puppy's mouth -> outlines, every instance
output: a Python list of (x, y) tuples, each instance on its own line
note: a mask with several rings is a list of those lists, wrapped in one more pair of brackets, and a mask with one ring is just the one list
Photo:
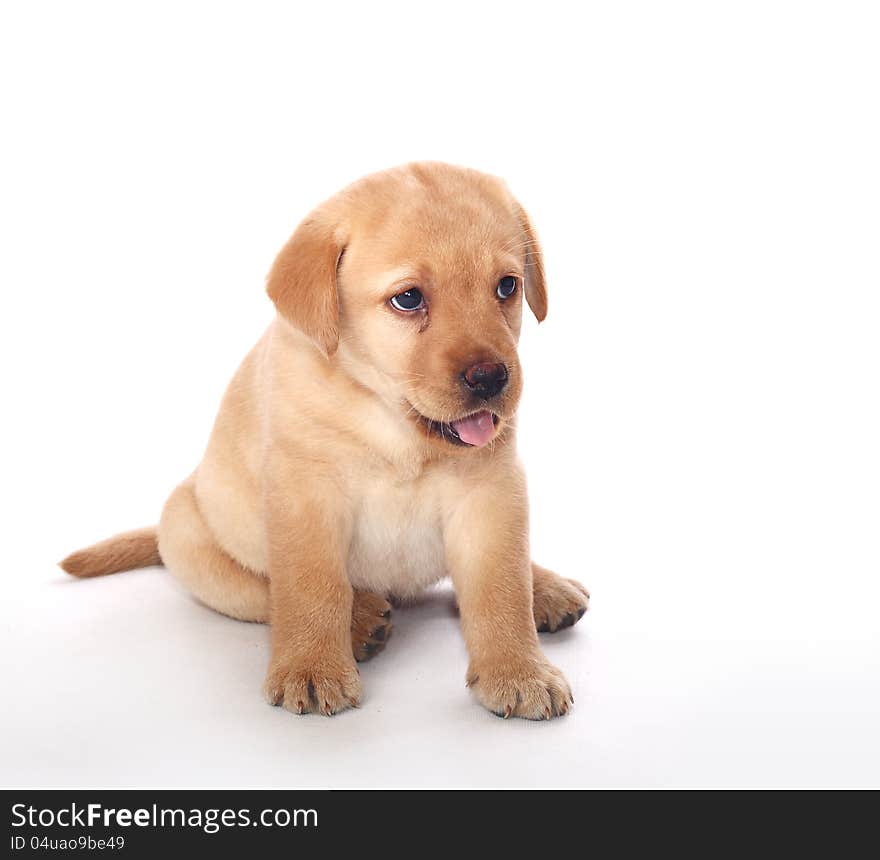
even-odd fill
[(493, 439), (500, 418), (493, 413), (486, 410), (482, 410), (450, 422), (442, 422), (430, 419), (420, 413), (418, 415), (420, 421), (431, 434), (439, 437), (453, 444), (469, 447), (482, 447)]

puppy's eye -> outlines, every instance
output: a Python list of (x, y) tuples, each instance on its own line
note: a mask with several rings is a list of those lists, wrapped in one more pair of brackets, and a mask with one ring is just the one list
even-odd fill
[(424, 307), (424, 298), (420, 290), (413, 288), (392, 297), (389, 301), (393, 307), (401, 311), (408, 312), (419, 310)]
[(499, 298), (503, 299), (507, 299), (515, 292), (517, 285), (517, 278), (514, 276), (505, 276), (499, 281), (496, 292)]

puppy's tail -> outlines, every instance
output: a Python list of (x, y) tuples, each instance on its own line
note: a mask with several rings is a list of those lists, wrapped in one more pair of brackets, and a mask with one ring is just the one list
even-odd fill
[(84, 578), (106, 575), (128, 570), (163, 564), (158, 549), (157, 527), (149, 527), (122, 533), (71, 554), (59, 563), (60, 567), (73, 576)]

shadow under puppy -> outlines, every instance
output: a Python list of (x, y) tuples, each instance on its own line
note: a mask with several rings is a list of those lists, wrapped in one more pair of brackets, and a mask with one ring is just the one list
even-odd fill
[(470, 662), (466, 681), (483, 705), (499, 715), (540, 719), (567, 713), (572, 699), (568, 682), (539, 649), (538, 630), (554, 631), (577, 622), (589, 606), (587, 589), (530, 561), (526, 483), (515, 449), (515, 414), (523, 384), (517, 349), (524, 299), (539, 321), (546, 316), (547, 303), (541, 250), (528, 217), (500, 179), (440, 163), (415, 163), (366, 177), (340, 192), (308, 215), (281, 251), (269, 274), (267, 290), (279, 314), (241, 365), (224, 396), (203, 461), (167, 500), (158, 527), (126, 533), (70, 555), (60, 565), (81, 578), (162, 563), (202, 602), (231, 618), (271, 623), (271, 659), (264, 688), (269, 701), (297, 713), (332, 714), (359, 703), (363, 691), (356, 662), (382, 648), (390, 630), (390, 597), (410, 597), (449, 574), (455, 587)]

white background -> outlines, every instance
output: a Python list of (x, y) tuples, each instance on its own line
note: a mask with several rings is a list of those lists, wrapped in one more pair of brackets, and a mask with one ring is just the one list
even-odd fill
[[(0, 14), (2, 367), (3, 371), (0, 783), (19, 786), (832, 786), (880, 784), (880, 548), (880, 405), (880, 209), (879, 20), (871, 3), (447, 3), (5, 4)], [(273, 313), (261, 285), (275, 252), (311, 206), (366, 172), (422, 157), (467, 164), (505, 177), (532, 215), (545, 245), (551, 304), (546, 324), (525, 326), (521, 451), (530, 474), (535, 558), (591, 587), (594, 608), (572, 632), (542, 637), (549, 655), (570, 676), (577, 702), (569, 718), (541, 724), (499, 720), (477, 707), (464, 688), (465, 653), (446, 591), (402, 613), (387, 651), (363, 669), (366, 696), (362, 709), (333, 718), (297, 718), (261, 701), (268, 631), (222, 618), (195, 604), (159, 569), (88, 582), (71, 582), (53, 565), (68, 551), (122, 529), (155, 522), (166, 494), (197, 464), (224, 386)]]

